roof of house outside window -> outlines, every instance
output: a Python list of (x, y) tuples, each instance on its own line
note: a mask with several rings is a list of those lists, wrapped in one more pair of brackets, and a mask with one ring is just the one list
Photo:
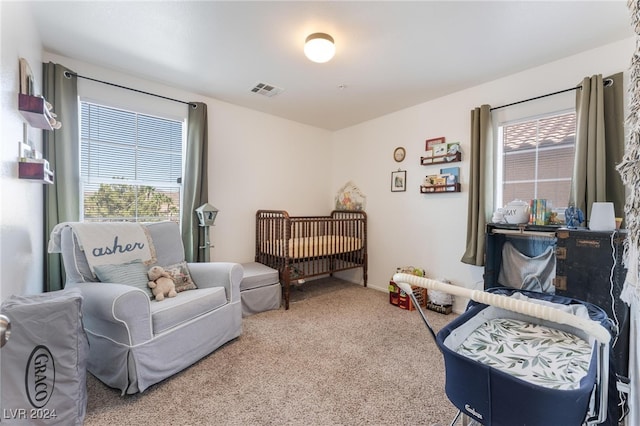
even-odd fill
[(535, 121), (529, 121), (505, 126), (504, 131), (504, 152), (535, 148), (536, 138), (540, 141), (538, 147), (546, 147), (573, 144), (575, 140), (576, 122), (575, 113), (568, 113), (539, 119), (539, 129), (534, 125)]

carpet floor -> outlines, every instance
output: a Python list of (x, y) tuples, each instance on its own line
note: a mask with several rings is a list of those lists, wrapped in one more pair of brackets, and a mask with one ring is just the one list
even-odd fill
[[(257, 314), (243, 319), (243, 334), (187, 369), (137, 395), (123, 396), (88, 374), (88, 402), (85, 425), (391, 425), (422, 425), (449, 424), (457, 411), (444, 395), (444, 365), (442, 356), (417, 312), (410, 312), (389, 304), (388, 294), (331, 278), (308, 282), (292, 292), (290, 310), (281, 309)], [(436, 332), (455, 317), (427, 311), (427, 315)]]

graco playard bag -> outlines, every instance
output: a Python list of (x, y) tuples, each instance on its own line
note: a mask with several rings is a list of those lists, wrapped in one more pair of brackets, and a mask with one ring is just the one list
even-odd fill
[(88, 341), (82, 326), (81, 313), (82, 298), (79, 290), (71, 289), (27, 296), (12, 296), (1, 304), (0, 311), (11, 320), (11, 334), (7, 342), (0, 350), (0, 424), (43, 425), (63, 424), (68, 425), (83, 425), (87, 401), (86, 386), (86, 360), (88, 352)]

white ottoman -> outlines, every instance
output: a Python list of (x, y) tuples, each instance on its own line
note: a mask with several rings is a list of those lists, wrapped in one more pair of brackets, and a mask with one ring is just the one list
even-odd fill
[(278, 271), (256, 262), (243, 263), (244, 273), (243, 279), (240, 285), (240, 290), (242, 310), (243, 317), (268, 310), (279, 309), (281, 304), (282, 294)]

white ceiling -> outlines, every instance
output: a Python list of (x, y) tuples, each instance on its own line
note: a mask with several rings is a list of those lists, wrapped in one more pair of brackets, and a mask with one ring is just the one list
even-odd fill
[[(555, 60), (632, 36), (629, 14), (625, 0), (609, 1), (497, 1), (414, 1), (410, 2), (344, 1), (256, 1), (144, 1), (140, 2), (118, 1), (32, 2), (31, 6), (47, 51), (166, 84), (181, 89), (330, 130), (337, 130), (445, 95)], [(312, 63), (303, 56), (303, 46), (306, 36), (314, 32), (328, 32), (335, 38), (337, 53), (333, 60), (325, 64)], [(285, 89), (282, 93), (270, 98), (249, 92), (260, 81)]]

